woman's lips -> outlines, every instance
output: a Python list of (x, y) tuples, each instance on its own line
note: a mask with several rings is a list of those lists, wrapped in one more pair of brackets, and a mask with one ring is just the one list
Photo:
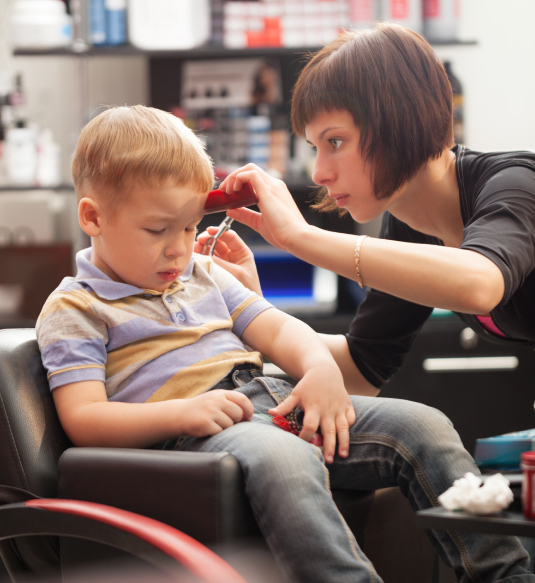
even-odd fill
[(349, 195), (343, 195), (339, 196), (333, 197), (338, 207), (342, 207), (345, 204), (349, 197)]
[(158, 272), (159, 277), (165, 281), (173, 281), (177, 278), (179, 274), (178, 270), (174, 271), (172, 271)]

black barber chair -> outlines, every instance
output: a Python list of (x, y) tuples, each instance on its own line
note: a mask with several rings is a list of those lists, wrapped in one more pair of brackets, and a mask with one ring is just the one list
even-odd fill
[[(242, 474), (236, 458), (226, 453), (203, 453), (104, 448), (74, 448), (62, 429), (56, 414), (33, 329), (0, 330), (0, 499), (5, 502), (1, 492), (23, 490), (36, 497), (68, 499), (103, 504), (149, 517), (176, 528), (216, 551), (233, 544), (247, 544), (260, 535), (244, 493)], [(374, 492), (334, 491), (333, 496), (359, 543), (386, 583), (429, 583), (437, 578), (437, 557), (423, 530), (417, 526), (410, 506), (396, 487)], [(29, 573), (49, 575), (59, 573), (63, 564), (73, 558), (79, 560), (85, 549), (77, 539), (68, 539), (69, 543), (56, 544), (56, 539), (44, 537), (18, 537), (0, 541), (0, 554), (13, 580), (22, 582)]]

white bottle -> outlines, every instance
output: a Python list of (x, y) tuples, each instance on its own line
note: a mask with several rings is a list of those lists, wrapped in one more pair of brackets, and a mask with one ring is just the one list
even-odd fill
[(57, 187), (61, 182), (61, 150), (59, 145), (54, 141), (52, 131), (48, 129), (44, 129), (39, 135), (37, 141), (37, 152), (36, 181), (38, 186), (45, 187)]
[(170, 50), (191, 49), (209, 41), (211, 29), (211, 16), (209, 0), (129, 0), (128, 7), (128, 33), (130, 42), (137, 47), (148, 50)]
[(4, 145), (5, 169), (9, 183), (13, 185), (30, 186), (34, 185), (36, 176), (37, 156), (35, 133), (33, 129), (25, 127), (7, 129), (6, 137)]
[(380, 17), (392, 22), (398, 23), (406, 27), (419, 34), (423, 34), (423, 17), (422, 0), (380, 0)]
[(9, 23), (10, 39), (13, 47), (24, 49), (47, 49), (69, 45), (72, 41), (72, 17), (66, 13), (66, 3), (60, 0), (15, 0)]
[(456, 40), (459, 26), (460, 13), (459, 4), (460, 0), (423, 0), (424, 13), (424, 34), (429, 41), (447, 41)]

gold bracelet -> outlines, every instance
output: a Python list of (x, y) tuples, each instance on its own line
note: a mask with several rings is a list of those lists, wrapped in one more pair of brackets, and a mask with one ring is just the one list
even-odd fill
[(354, 253), (354, 257), (356, 273), (356, 281), (361, 288), (365, 287), (364, 286), (360, 270), (360, 255), (361, 245), (364, 239), (369, 236), (365, 235), (357, 236), (357, 241), (355, 247)]

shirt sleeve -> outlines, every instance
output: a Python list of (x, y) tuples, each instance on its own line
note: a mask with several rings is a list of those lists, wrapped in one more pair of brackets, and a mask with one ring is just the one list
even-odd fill
[(535, 268), (535, 172), (527, 168), (519, 167), (510, 167), (499, 172), (487, 181), (477, 195), (472, 216), (465, 226), (461, 248), (475, 251), (485, 256), (495, 263), (504, 275), (505, 291), (500, 305), (507, 303), (515, 292), (520, 288), (527, 277)]
[(72, 292), (56, 292), (50, 296), (45, 304), (36, 324), (36, 333), (43, 363), (51, 390), (69, 383), (92, 380), (105, 381), (107, 331), (104, 323), (95, 317), (90, 304), (83, 289)]
[(210, 275), (220, 290), (233, 321), (233, 332), (240, 338), (246, 328), (252, 321), (257, 316), (264, 310), (275, 307), (262, 297), (248, 289), (231, 274), (211, 260), (208, 266)]
[[(361, 303), (346, 335), (351, 356), (359, 370), (371, 385), (379, 388), (390, 379), (401, 366), (419, 331), (432, 312), (432, 308), (413, 303), (373, 289), (368, 289), (365, 299)], [(428, 244), (436, 243), (433, 239), (415, 231), (385, 211), (380, 236), (380, 238)]]

